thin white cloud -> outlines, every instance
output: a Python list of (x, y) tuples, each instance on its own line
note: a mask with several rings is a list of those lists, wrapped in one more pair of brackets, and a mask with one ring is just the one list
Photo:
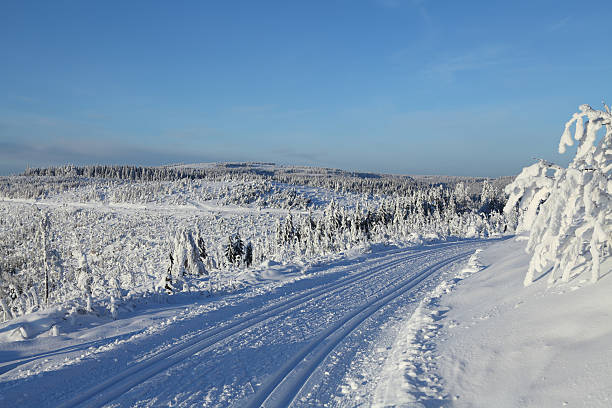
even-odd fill
[(549, 24), (547, 28), (549, 32), (553, 32), (558, 31), (564, 28), (570, 21), (570, 16), (563, 18), (551, 24)]
[(452, 55), (430, 64), (423, 70), (423, 74), (427, 76), (433, 76), (452, 81), (457, 73), (461, 72), (483, 70), (496, 66), (500, 66), (511, 62), (515, 60), (507, 55), (507, 49), (502, 46), (486, 46), (467, 51), (460, 54)]
[(384, 7), (389, 8), (397, 8), (406, 5), (416, 6), (416, 7), (424, 5), (428, 0), (375, 0), (378, 4)]
[(37, 103), (40, 101), (36, 98), (24, 95), (19, 95), (15, 97), (17, 98), (16, 99), (22, 102), (28, 103), (31, 104)]
[(277, 106), (273, 104), (263, 104), (261, 105), (254, 105), (236, 106), (232, 108), (232, 110), (241, 113), (262, 113), (274, 111), (277, 109)]

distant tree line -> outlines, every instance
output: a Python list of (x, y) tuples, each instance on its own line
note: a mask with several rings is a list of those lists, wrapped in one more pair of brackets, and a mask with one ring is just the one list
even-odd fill
[[(351, 192), (370, 195), (383, 194), (405, 195), (418, 188), (441, 185), (451, 189), (456, 183), (453, 178), (429, 176), (423, 179), (429, 182), (419, 182), (415, 178), (408, 176), (353, 172), (324, 168), (310, 168), (306, 171), (299, 167), (272, 167), (263, 169), (251, 163), (229, 163), (206, 167), (194, 167), (172, 166), (150, 167), (123, 165), (101, 165), (79, 166), (70, 165), (42, 168), (29, 168), (22, 174), (28, 176), (79, 177), (114, 179), (141, 181), (174, 181), (188, 179), (194, 180), (201, 179), (211, 181), (269, 181), (327, 189), (338, 192)], [(469, 187), (476, 184), (479, 188), (486, 178), (468, 178), (461, 180)], [(488, 180), (501, 190), (513, 179), (509, 178), (501, 178), (497, 180)], [(471, 191), (472, 195), (478, 191)]]

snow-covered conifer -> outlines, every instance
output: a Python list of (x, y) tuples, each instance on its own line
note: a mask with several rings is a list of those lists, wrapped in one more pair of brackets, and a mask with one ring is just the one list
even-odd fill
[(226, 258), (229, 265), (233, 265), (236, 261), (235, 245), (234, 242), (233, 237), (230, 235), (228, 238), (228, 242), (225, 247), (224, 254)]
[[(507, 187), (510, 197), (506, 207), (506, 212), (518, 202), (521, 208), (527, 207), (522, 220), (522, 228), (531, 230), (527, 249), (533, 255), (523, 284), (530, 285), (537, 274), (543, 273), (550, 267), (549, 284), (561, 277), (566, 283), (572, 276), (589, 271), (592, 283), (599, 279), (601, 261), (610, 256), (612, 241), (612, 182), (611, 178), (612, 162), (612, 114), (607, 106), (602, 110), (595, 110), (587, 105), (582, 105), (565, 127), (559, 146), (559, 152), (564, 153), (567, 146), (573, 145), (574, 140), (578, 142), (577, 153), (567, 169), (550, 165), (542, 161), (525, 169), (513, 183)], [(598, 132), (603, 126), (606, 132), (598, 138)], [(555, 169), (553, 175), (546, 174), (549, 168)], [(575, 126), (574, 137), (571, 133), (571, 126)]]
[(174, 263), (172, 275), (178, 280), (180, 280), (186, 275), (199, 276), (207, 273), (203, 261), (200, 250), (191, 232), (186, 229), (181, 229), (174, 240)]
[(39, 227), (42, 267), (44, 272), (45, 296), (45, 303), (48, 307), (48, 303), (50, 288), (50, 276), (49, 254), (49, 218), (48, 213), (44, 212), (42, 216)]
[(13, 315), (10, 309), (3, 298), (0, 297), (0, 307), (1, 307), (4, 314), (3, 318), (3, 322), (5, 320), (13, 319)]
[(245, 250), (244, 258), (244, 262), (247, 268), (252, 264), (253, 258), (253, 248), (251, 242), (249, 242), (246, 247)]
[(538, 162), (530, 166), (523, 168), (521, 172), (512, 183), (506, 186), (505, 191), (509, 196), (504, 209), (504, 214), (509, 215), (516, 210), (515, 207), (518, 207), (518, 224), (516, 232), (519, 233), (528, 230), (532, 226), (539, 211), (541, 205), (548, 197), (553, 187), (556, 173), (562, 169), (560, 167), (540, 159)]
[(78, 257), (78, 264), (77, 285), (81, 291), (86, 300), (86, 309), (89, 313), (93, 311), (92, 300), (92, 286), (91, 288), (92, 281), (91, 270), (87, 258), (86, 254), (81, 251), (77, 253)]

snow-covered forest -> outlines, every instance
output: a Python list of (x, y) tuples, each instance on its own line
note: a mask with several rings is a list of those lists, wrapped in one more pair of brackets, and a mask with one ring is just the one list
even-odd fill
[(326, 169), (276, 166), (268, 163), (235, 163), (231, 164), (188, 165), (154, 168), (126, 166), (65, 166), (57, 168), (29, 169), (22, 175), (0, 178), (0, 229), (3, 237), (0, 258), (0, 295), (4, 320), (27, 313), (46, 305), (65, 304), (69, 313), (96, 309), (97, 313), (111, 313), (114, 303), (122, 300), (165, 295), (179, 291), (198, 291), (204, 294), (232, 290), (245, 284), (240, 277), (271, 262), (285, 263), (334, 255), (350, 249), (388, 242), (408, 244), (457, 238), (497, 236), (513, 231), (517, 216), (501, 214), (507, 198), (502, 190), (510, 179), (443, 178), (439, 179), (355, 173)]

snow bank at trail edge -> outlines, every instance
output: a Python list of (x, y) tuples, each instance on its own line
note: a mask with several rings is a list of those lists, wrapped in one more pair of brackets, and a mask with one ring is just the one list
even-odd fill
[(521, 282), (530, 260), (524, 251), (525, 241), (511, 239), (496, 244), (473, 256), (467, 266), (453, 280), (442, 283), (422, 302), (410, 318), (404, 322), (380, 376), (381, 380), (372, 398), (372, 406), (432, 407), (446, 406), (469, 407), (612, 407), (612, 264), (609, 259), (602, 267), (602, 277), (597, 284), (588, 284), (588, 277), (579, 277), (566, 284), (547, 288), (546, 275), (527, 288)]
[(452, 291), (457, 283), (474, 273), (479, 271), (484, 267), (480, 264), (479, 255), (483, 250), (479, 249), (470, 257), (466, 266), (451, 280), (443, 281), (433, 290), (423, 298), (411, 316), (400, 325), (396, 338), (379, 376), (381, 378), (372, 397), (372, 406), (376, 408), (389, 407), (413, 407), (428, 406), (430, 402), (434, 402), (435, 406), (439, 406), (441, 402), (448, 398), (444, 391), (440, 376), (437, 374), (436, 339), (440, 334), (442, 326), (442, 320), (449, 309), (440, 305), (440, 301), (443, 295)]
[(484, 407), (612, 407), (612, 272), (610, 259), (601, 267), (602, 279), (596, 284), (588, 284), (588, 277), (580, 277), (566, 284), (548, 288), (545, 276), (526, 289), (521, 281), (530, 260), (524, 252), (525, 242), (512, 239), (492, 246), (480, 254), (479, 259), (486, 268), (460, 282), (453, 291), (441, 299), (441, 307), (450, 309), (444, 318), (443, 328), (436, 341), (438, 372), (444, 380), (444, 389), (457, 406)]

